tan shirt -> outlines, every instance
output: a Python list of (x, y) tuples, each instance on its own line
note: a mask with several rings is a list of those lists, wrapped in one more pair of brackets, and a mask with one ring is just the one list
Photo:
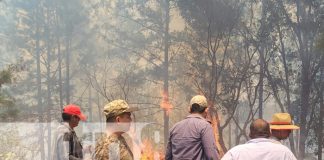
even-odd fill
[(124, 137), (120, 135), (112, 134), (108, 136), (106, 135), (104, 136), (98, 140), (95, 148), (95, 152), (94, 159), (97, 160), (133, 160), (133, 154)]

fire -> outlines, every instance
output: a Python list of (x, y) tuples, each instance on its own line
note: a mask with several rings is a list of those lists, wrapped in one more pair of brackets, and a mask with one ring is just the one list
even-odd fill
[(164, 160), (164, 155), (162, 151), (156, 151), (153, 146), (151, 141), (147, 139), (145, 139), (142, 144), (141, 151), (141, 156), (140, 160)]
[(160, 107), (168, 112), (167, 113), (168, 115), (173, 107), (169, 101), (169, 96), (167, 92), (165, 91), (163, 91), (162, 96), (162, 100), (160, 104)]
[(219, 135), (218, 124), (219, 121), (218, 121), (216, 116), (214, 114), (211, 118), (211, 121), (213, 129), (215, 140), (217, 142), (215, 142), (219, 152), (219, 156), (222, 157), (224, 154), (224, 152), (221, 146), (219, 140), (220, 142), (219, 138), (220, 139)]

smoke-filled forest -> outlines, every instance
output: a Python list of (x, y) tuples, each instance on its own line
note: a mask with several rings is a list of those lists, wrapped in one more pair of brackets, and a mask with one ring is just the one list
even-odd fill
[(140, 108), (133, 115), (133, 123), (140, 125), (140, 149), (137, 154), (140, 159), (163, 159), (170, 128), (188, 115), (189, 100), (195, 95), (200, 94), (206, 97), (210, 108), (208, 117), (211, 121), (220, 157), (232, 147), (249, 141), (249, 125), (254, 119), (262, 118), (270, 122), (273, 113), (286, 112), (290, 114), (294, 123), (300, 127), (284, 143), (298, 159), (323, 159), (324, 131), (323, 125), (324, 117), (324, 0), (157, 0), (0, 0), (0, 135), (0, 159), (12, 160), (21, 159), (50, 159), (54, 128), (53, 124), (60, 122), (63, 107), (68, 104), (77, 104), (88, 118), (86, 122), (81, 122), (76, 130), (79, 138), (87, 145), (91, 146), (97, 139), (99, 132), (96, 128), (85, 133), (86, 126), (97, 126), (105, 122), (103, 108), (107, 103), (117, 99), (123, 99), (131, 106)]

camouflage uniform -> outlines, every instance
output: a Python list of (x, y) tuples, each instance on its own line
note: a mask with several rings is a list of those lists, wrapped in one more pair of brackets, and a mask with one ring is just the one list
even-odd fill
[(125, 140), (123, 136), (119, 136), (115, 134), (111, 134), (110, 136), (103, 136), (97, 143), (95, 150), (95, 160), (110, 160), (108, 159), (115, 160), (133, 160), (133, 154)]
[[(133, 154), (129, 146), (126, 142), (125, 138), (121, 135), (116, 134), (112, 133), (113, 134), (103, 136), (103, 137), (98, 140), (95, 148), (95, 152), (94, 159), (97, 160), (128, 160), (132, 160), (134, 159)], [(107, 118), (120, 115), (123, 113), (136, 111), (137, 109), (136, 107), (130, 108), (127, 103), (123, 100), (114, 100), (106, 105), (104, 108), (104, 113), (106, 117)]]

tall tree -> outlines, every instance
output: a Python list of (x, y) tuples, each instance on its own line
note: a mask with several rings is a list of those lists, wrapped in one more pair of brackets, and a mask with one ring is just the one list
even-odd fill
[[(192, 77), (192, 81), (198, 91), (205, 95), (210, 102), (213, 109), (212, 117), (216, 118), (216, 132), (218, 129), (219, 135), (215, 137), (219, 142), (219, 147), (221, 154), (226, 152), (225, 143), (223, 139), (223, 131), (233, 117), (236, 110), (241, 92), (243, 82), (247, 77), (247, 72), (251, 64), (247, 61), (240, 61), (245, 58), (250, 59), (247, 57), (236, 55), (241, 52), (233, 45), (238, 42), (234, 37), (238, 36), (236, 31), (240, 10), (239, 8), (240, 4), (234, 1), (211, 1), (213, 0), (201, 2), (195, 1), (178, 1), (178, 5), (182, 15), (188, 24), (188, 28), (187, 32), (191, 51), (193, 54), (190, 62), (192, 67), (188, 75)], [(227, 114), (227, 118), (222, 125), (220, 122), (219, 113), (219, 109), (224, 109)]]
[[(313, 120), (307, 121), (307, 117), (309, 117), (311, 112), (310, 112), (314, 106), (309, 103), (311, 103), (312, 85), (314, 81), (314, 76), (318, 71), (319, 58), (317, 58), (315, 52), (314, 48), (316, 36), (319, 30), (319, 23), (322, 21), (318, 15), (320, 12), (321, 14), (320, 1), (305, 1), (299, 0), (294, 2), (286, 1), (278, 1), (281, 11), (285, 16), (285, 21), (288, 26), (292, 29), (294, 34), (294, 38), (296, 38), (298, 47), (298, 51), (301, 63), (300, 88), (300, 106), (299, 119), (301, 131), (301, 138), (299, 144), (299, 154), (298, 158), (302, 160), (305, 156), (305, 151), (306, 143), (309, 132), (309, 127)], [(293, 14), (288, 11), (286, 7), (287, 5), (294, 6)], [(293, 20), (292, 16), (297, 17)]]
[[(114, 32), (109, 35), (104, 35), (105, 40), (110, 44), (122, 50), (132, 56), (132, 61), (136, 60), (140, 63), (144, 62), (145, 66), (144, 71), (149, 77), (147, 83), (155, 82), (156, 87), (161, 87), (162, 93), (161, 100), (161, 107), (164, 119), (164, 142), (166, 143), (168, 137), (169, 121), (169, 117), (171, 106), (171, 95), (169, 90), (170, 84), (170, 66), (171, 68), (170, 60), (174, 52), (173, 46), (171, 42), (172, 38), (170, 35), (170, 31), (171, 11), (173, 5), (174, 5), (173, 1), (161, 0), (153, 0), (151, 1), (131, 1), (133, 2), (125, 1), (119, 1), (113, 4), (115, 10), (107, 10), (108, 13), (118, 19), (117, 24), (105, 24), (105, 28), (110, 34), (112, 30)], [(151, 97), (150, 93), (145, 93), (147, 97)], [(110, 2), (106, 5), (112, 5)], [(122, 25), (126, 27), (121, 27)], [(116, 34), (118, 38), (115, 37)]]

